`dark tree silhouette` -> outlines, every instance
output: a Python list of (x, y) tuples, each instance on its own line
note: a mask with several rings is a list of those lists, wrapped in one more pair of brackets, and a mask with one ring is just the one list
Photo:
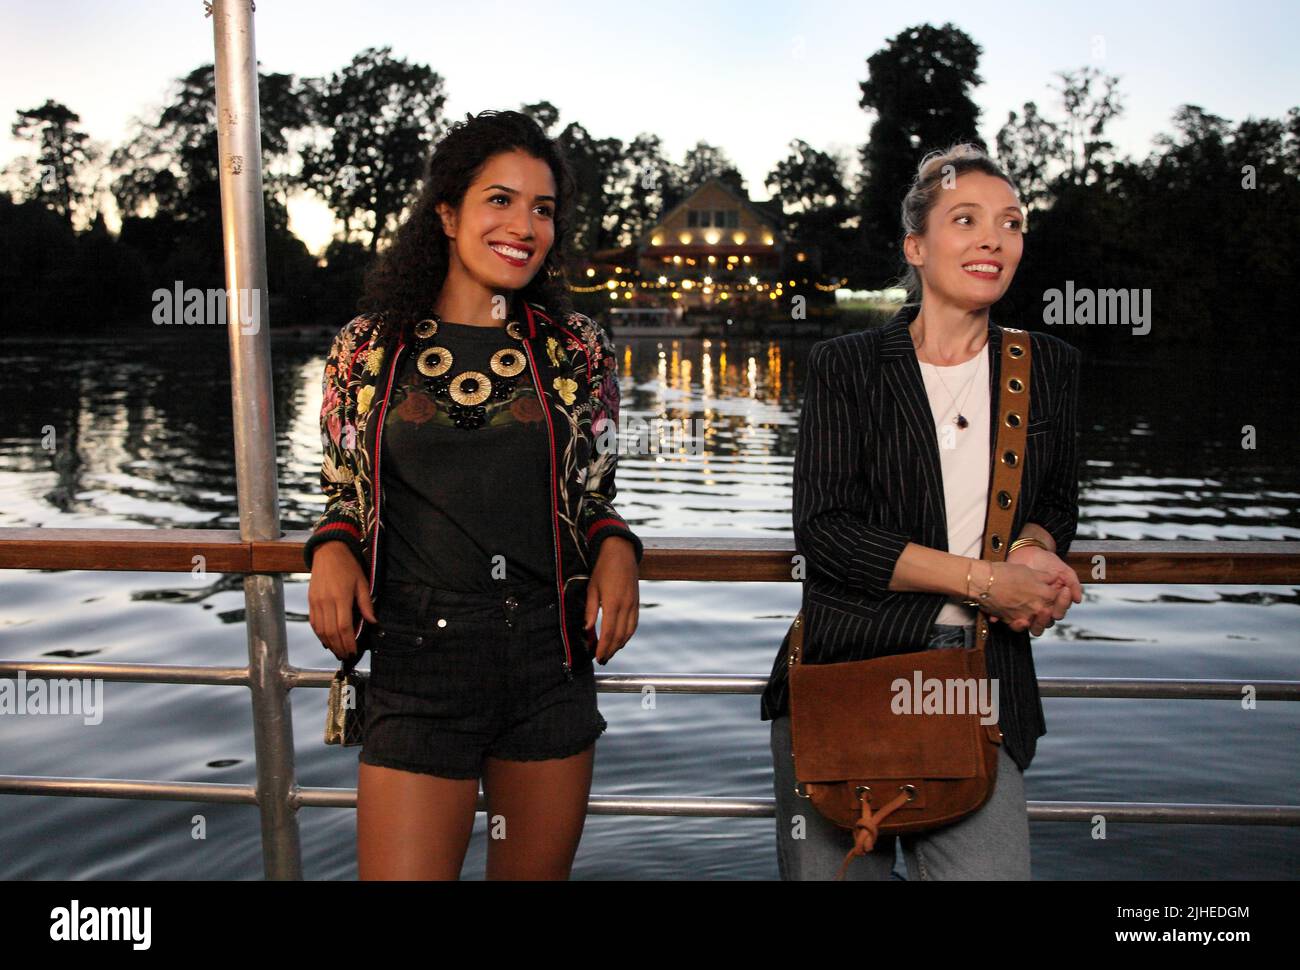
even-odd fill
[(578, 122), (570, 122), (560, 134), (558, 140), (577, 183), (571, 226), (570, 252), (580, 253), (604, 248), (614, 243), (617, 227), (617, 207), (610, 181), (622, 154), (622, 142), (612, 138), (596, 139)]
[(358, 229), (369, 231), (369, 249), (374, 252), (382, 235), (393, 229), (422, 175), (433, 145), (443, 130), (442, 112), (446, 99), (441, 76), (427, 66), (392, 57), (390, 48), (362, 50), (343, 70), (311, 82), (313, 119), (328, 132), (323, 142), (303, 148), (302, 183), (320, 196), (344, 225), (347, 236)]
[(820, 256), (820, 268), (823, 273), (839, 276), (850, 272), (858, 235), (857, 227), (847, 224), (855, 214), (850, 193), (845, 184), (843, 159), (818, 150), (797, 138), (790, 145), (791, 153), (768, 174), (766, 182), (770, 195), (781, 203), (788, 233), (803, 247), (815, 250)]
[(661, 139), (656, 135), (642, 132), (627, 145), (612, 177), (611, 192), (615, 221), (614, 230), (617, 245), (625, 246), (634, 244), (670, 209), (685, 196), (680, 168), (664, 156)]
[[(709, 178), (716, 177), (743, 195), (748, 195), (742, 176), (722, 149), (701, 141), (686, 153), (681, 169), (682, 187), (687, 194), (696, 188)], [(675, 205), (682, 200), (677, 199), (671, 204)]]
[(926, 24), (903, 30), (867, 60), (868, 78), (862, 82), (860, 106), (876, 116), (861, 154), (862, 167), (859, 203), (863, 232), (861, 260), (850, 275), (850, 285), (877, 288), (898, 271), (900, 260), (898, 245), (900, 204), (924, 154), (961, 140), (982, 145), (977, 129), (979, 110), (969, 95), (972, 88), (983, 82), (976, 71), (981, 49), (967, 34), (949, 22), (939, 28)]
[[(159, 211), (187, 225), (187, 232), (211, 234), (219, 248), (220, 206), (215, 77), (213, 65), (204, 64), (177, 82), (177, 89), (154, 123), (137, 120), (135, 136), (112, 153), (111, 169), (118, 174), (112, 183), (112, 191), (123, 219)], [(283, 162), (290, 155), (289, 134), (306, 126), (308, 118), (301, 101), (301, 89), (292, 75), (268, 74), (259, 76), (263, 166), (268, 230), (284, 230), (287, 225), (286, 200), (292, 182), (286, 175), (275, 175), (276, 162)]]
[(63, 104), (47, 99), (41, 107), (19, 110), (11, 131), (13, 137), (31, 142), (37, 148), (31, 161), (33, 170), (24, 198), (41, 203), (58, 213), (70, 227), (75, 209), (86, 202), (92, 194), (83, 181), (86, 171), (98, 158), (97, 151), (89, 144), (89, 135), (79, 130), (80, 117)]
[(1054, 167), (1059, 167), (1062, 153), (1062, 138), (1060, 126), (1040, 114), (1036, 103), (1031, 101), (1023, 104), (1022, 115), (1012, 110), (995, 139), (997, 159), (1017, 186), (1022, 204), (1030, 210), (1040, 207), (1049, 197), (1051, 181), (1055, 176)]
[(560, 113), (558, 108), (548, 101), (543, 101), (531, 104), (525, 104), (520, 107), (520, 112), (535, 120), (548, 136), (552, 134), (552, 130), (559, 119)]
[(1057, 73), (1062, 85), (1058, 88), (1066, 118), (1060, 129), (1067, 168), (1073, 181), (1078, 184), (1097, 178), (1102, 159), (1112, 151), (1114, 145), (1104, 138), (1106, 125), (1122, 113), (1117, 77), (1103, 74), (1094, 67), (1088, 66), (1076, 71)]

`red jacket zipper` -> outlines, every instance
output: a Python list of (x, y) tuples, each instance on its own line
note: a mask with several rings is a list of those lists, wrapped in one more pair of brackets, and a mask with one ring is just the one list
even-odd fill
[(568, 679), (573, 680), (571, 651), (567, 631), (561, 558), (558, 519), (556, 512), (557, 497), (556, 490), (557, 471), (556, 466), (554, 432), (546, 397), (529, 340), (524, 340), (524, 345), (533, 376), (536, 391), (547, 423), (551, 471), (550, 480), (552, 526), (553, 526), (553, 552), (555, 557), (559, 620), (561, 636), (565, 651), (564, 669)]
[[(369, 588), (373, 608), (375, 587), (377, 575), (378, 549), (380, 529), (380, 511), (381, 493), (380, 480), (383, 422), (401, 354), (406, 344), (400, 341), (390, 367), (388, 383), (378, 409), (371, 419), (377, 420), (374, 462), (374, 533), (371, 544), (371, 562)], [(365, 626), (366, 621), (363, 615), (354, 636), (358, 639)], [(364, 449), (365, 444), (363, 439), (359, 446)]]

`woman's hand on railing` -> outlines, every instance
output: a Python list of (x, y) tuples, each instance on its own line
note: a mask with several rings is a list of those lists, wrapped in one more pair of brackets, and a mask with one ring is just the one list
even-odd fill
[(600, 543), (597, 559), (588, 583), (584, 622), (589, 637), (595, 628), (597, 609), (601, 612), (600, 633), (593, 658), (603, 666), (629, 640), (637, 627), (639, 612), (639, 572), (633, 544), (622, 536), (610, 536)]
[(988, 572), (975, 569), (972, 573), (972, 592), (988, 592), (988, 598), (981, 601), (981, 608), (989, 617), (990, 622), (1003, 621), (1014, 631), (1035, 630), (1040, 633), (1056, 608), (1064, 584), (1054, 573), (1015, 562), (985, 562), (986, 568), (992, 570), (993, 583), (987, 583)]
[(328, 541), (319, 546), (313, 555), (311, 580), (308, 595), (310, 625), (320, 641), (341, 661), (355, 656), (357, 649), (355, 639), (354, 608), (359, 608), (362, 615), (368, 622), (377, 623), (366, 578), (360, 565), (346, 543), (339, 541)]
[(1008, 555), (1007, 561), (1021, 564), (1036, 569), (1052, 573), (1058, 588), (1057, 596), (1051, 610), (1038, 615), (1030, 627), (1031, 636), (1038, 636), (1057, 621), (1063, 619), (1071, 605), (1083, 602), (1082, 587), (1074, 570), (1054, 553), (1038, 546), (1030, 544), (1017, 548)]

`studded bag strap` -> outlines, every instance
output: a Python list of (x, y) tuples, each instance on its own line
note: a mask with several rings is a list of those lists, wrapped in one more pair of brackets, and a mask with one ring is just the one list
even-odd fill
[[(1028, 332), (1013, 328), (1000, 328), (1002, 345), (997, 408), (993, 418), (997, 423), (992, 461), (992, 471), (981, 558), (990, 562), (1004, 562), (1012, 539), (1010, 534), (1019, 502), (1029, 419), (1031, 357), (1031, 341)], [(987, 642), (989, 626), (986, 614), (981, 610), (977, 615), (976, 642), (980, 647)]]

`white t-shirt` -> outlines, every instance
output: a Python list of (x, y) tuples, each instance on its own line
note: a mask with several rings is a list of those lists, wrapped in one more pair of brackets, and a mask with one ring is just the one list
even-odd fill
[[(980, 558), (988, 498), (990, 447), (989, 347), (986, 342), (984, 349), (969, 360), (955, 366), (941, 367), (927, 363), (919, 363), (935, 423), (945, 497), (949, 553)], [(974, 625), (978, 611), (961, 603), (961, 598), (949, 598), (935, 620), (939, 624)], [(972, 576), (974, 587), (980, 587), (986, 574), (981, 569)], [(962, 429), (955, 426), (958, 412), (967, 419), (968, 425)]]

